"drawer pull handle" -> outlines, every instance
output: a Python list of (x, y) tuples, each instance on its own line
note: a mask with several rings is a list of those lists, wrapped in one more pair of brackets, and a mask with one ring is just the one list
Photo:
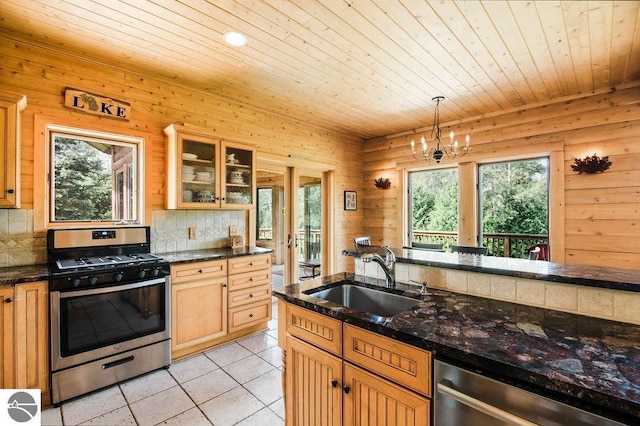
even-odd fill
[(253, 314), (252, 313), (248, 315), (250, 316), (248, 317), (253, 318)]
[(251, 266), (254, 266), (254, 263), (252, 262), (251, 261), (249, 265)]
[(9, 297), (5, 299), (5, 303), (10, 303), (14, 300), (10, 297)]
[(338, 384), (337, 379), (336, 381), (335, 379), (331, 381), (331, 384), (333, 388), (336, 388)]
[(253, 294), (249, 294), (249, 297), (252, 298), (253, 296)]
[(205, 272), (201, 269), (197, 271), (200, 273), (202, 273)]
[(122, 359), (115, 361), (103, 364), (102, 364), (101, 368), (104, 370), (111, 368), (130, 362), (134, 360), (134, 356), (129, 356)]
[(349, 394), (350, 392), (350, 387), (345, 385), (343, 388), (345, 393), (345, 394)]
[(252, 282), (253, 282), (253, 278), (249, 278), (249, 281)]

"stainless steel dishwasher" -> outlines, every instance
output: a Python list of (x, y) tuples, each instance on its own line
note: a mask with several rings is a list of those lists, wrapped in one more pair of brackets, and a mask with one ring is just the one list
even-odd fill
[(463, 426), (536, 425), (596, 425), (601, 426), (622, 424), (594, 414), (500, 382), (435, 359), (434, 366), (435, 400), (434, 407), (434, 422), (436, 426)]

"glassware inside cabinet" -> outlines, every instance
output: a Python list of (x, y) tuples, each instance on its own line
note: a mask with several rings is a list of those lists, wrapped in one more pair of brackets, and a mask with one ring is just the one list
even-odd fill
[(182, 202), (215, 203), (217, 195), (215, 192), (215, 174), (216, 176), (215, 164), (216, 148), (214, 144), (206, 143), (186, 139), (182, 139), (181, 177), (182, 191)]
[(253, 178), (252, 174), (253, 168), (253, 151), (226, 145), (225, 154), (226, 179), (225, 184), (225, 202), (228, 204), (253, 204)]

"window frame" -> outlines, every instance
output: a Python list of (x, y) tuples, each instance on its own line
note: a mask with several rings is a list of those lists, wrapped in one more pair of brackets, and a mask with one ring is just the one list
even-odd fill
[(552, 235), (551, 229), (554, 225), (552, 221), (552, 201), (554, 197), (552, 186), (552, 167), (554, 159), (551, 153), (532, 153), (525, 155), (493, 159), (490, 161), (479, 161), (475, 162), (476, 196), (476, 212), (475, 216), (476, 224), (476, 241), (479, 246), (484, 240), (481, 192), (481, 167), (484, 165), (490, 165), (504, 163), (512, 163), (524, 161), (533, 161), (541, 159), (547, 159), (547, 165), (546, 183), (547, 193), (547, 236), (549, 245), (551, 245)]
[(406, 207), (406, 240), (403, 242), (405, 246), (410, 247), (414, 239), (413, 218), (413, 196), (412, 191), (413, 189), (411, 175), (414, 173), (433, 172), (437, 172), (445, 170), (451, 170), (455, 172), (456, 178), (457, 194), (456, 198), (457, 210), (457, 223), (456, 236), (459, 232), (460, 199), (459, 192), (460, 179), (457, 164), (446, 164), (438, 167), (429, 167), (407, 170), (406, 175), (406, 193), (407, 197), (405, 205)]
[(408, 205), (409, 201), (408, 186), (408, 172), (441, 167), (458, 167), (458, 175), (459, 203), (464, 201), (465, 205), (464, 209), (459, 207), (459, 215), (472, 216), (472, 220), (459, 221), (458, 239), (469, 240), (463, 244), (471, 245), (478, 241), (478, 217), (477, 164), (482, 163), (497, 162), (544, 157), (549, 157), (549, 245), (554, 248), (550, 253), (552, 262), (562, 263), (566, 261), (565, 246), (565, 176), (563, 172), (567, 166), (565, 159), (564, 146), (565, 141), (555, 140), (542, 147), (531, 144), (515, 149), (516, 153), (497, 157), (492, 153), (477, 153), (469, 161), (448, 163), (437, 166), (420, 164), (414, 162), (399, 164), (397, 169), (401, 190), (398, 195), (398, 205), (403, 207), (398, 208), (397, 221), (402, 224), (398, 232), (398, 244), (408, 246), (410, 242)]
[[(43, 153), (42, 157), (36, 155), (34, 161), (34, 182), (42, 182), (41, 188), (34, 188), (34, 230), (66, 227), (109, 227), (126, 224), (144, 225), (146, 221), (146, 207), (145, 203), (146, 191), (145, 169), (146, 155), (145, 146), (146, 142), (144, 137), (113, 133), (90, 129), (74, 127), (58, 124), (36, 117), (35, 122), (36, 131), (42, 135), (34, 145), (35, 149)], [(132, 198), (136, 205), (133, 209), (136, 213), (136, 218), (123, 222), (114, 220), (90, 221), (68, 221), (60, 222), (52, 220), (53, 202), (53, 195), (51, 187), (53, 144), (53, 134), (67, 134), (82, 138), (100, 139), (117, 144), (130, 145), (134, 151), (136, 167), (135, 178), (137, 182), (137, 190), (132, 191)], [(126, 177), (128, 170), (125, 170), (125, 186), (133, 176)], [(41, 203), (38, 209), (37, 203)]]

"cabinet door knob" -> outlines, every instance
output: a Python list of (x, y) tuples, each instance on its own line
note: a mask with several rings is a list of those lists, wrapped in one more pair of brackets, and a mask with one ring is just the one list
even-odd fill
[(7, 193), (12, 194), (15, 192), (13, 189), (9, 189), (8, 188)]
[(5, 299), (5, 303), (10, 303), (14, 300), (10, 297)]
[(252, 318), (253, 318), (253, 314), (249, 314), (249, 317)]
[(227, 286), (227, 285), (225, 282), (223, 285), (223, 288), (226, 288)]
[(249, 278), (249, 281), (252, 282), (253, 282), (253, 278)]
[(337, 379), (336, 381), (335, 379), (331, 381), (331, 384), (333, 388), (336, 388), (338, 384)]
[(249, 297), (252, 298), (253, 296), (253, 294), (250, 294)]
[(254, 266), (254, 263), (252, 262), (250, 262), (250, 266)]
[(350, 387), (345, 385), (343, 388), (345, 393), (345, 394), (349, 394), (350, 392)]

